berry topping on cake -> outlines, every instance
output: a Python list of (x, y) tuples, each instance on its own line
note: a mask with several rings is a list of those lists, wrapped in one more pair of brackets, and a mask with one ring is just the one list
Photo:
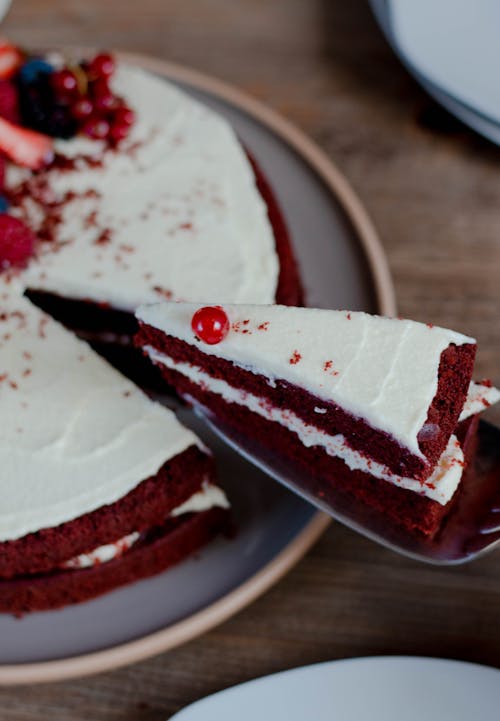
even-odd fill
[(53, 156), (53, 144), (51, 139), (45, 135), (29, 129), (23, 128), (0, 117), (0, 149), (10, 159), (16, 164), (30, 168), (34, 170), (42, 168), (52, 160)]
[(56, 94), (61, 97), (69, 97), (74, 95), (79, 92), (78, 87), (77, 79), (74, 73), (70, 69), (64, 68), (51, 74), (51, 84)]
[(35, 237), (31, 230), (20, 220), (10, 215), (4, 213), (0, 213), (0, 269), (6, 269), (12, 267), (20, 267), (24, 266), (29, 258), (33, 255), (35, 243)]
[(14, 76), (22, 62), (22, 53), (18, 48), (4, 40), (0, 40), (0, 79), (4, 79), (7, 80)]
[[(69, 139), (80, 133), (92, 138), (107, 141), (111, 146), (115, 146), (128, 135), (134, 120), (134, 114), (114, 92), (111, 83), (115, 68), (114, 56), (101, 52), (89, 61), (63, 64), (59, 62), (55, 67), (42, 58), (30, 57), (22, 64), (22, 55), (12, 75), (12, 86), (5, 92), (8, 96), (4, 102), (0, 86), (0, 115), (15, 123), (21, 117), (21, 124), (50, 136)], [(1, 51), (0, 47), (0, 80), (4, 77), (1, 73)]]
[(115, 64), (113, 56), (107, 53), (100, 53), (90, 62), (88, 67), (89, 75), (96, 78), (107, 78), (113, 75), (115, 68)]
[(196, 311), (192, 318), (191, 325), (193, 331), (198, 338), (209, 345), (213, 345), (219, 343), (227, 336), (230, 327), (229, 320), (224, 310), (219, 306), (205, 306)]

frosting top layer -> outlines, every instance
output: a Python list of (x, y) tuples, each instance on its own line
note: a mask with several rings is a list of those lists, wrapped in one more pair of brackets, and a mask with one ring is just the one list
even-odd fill
[(0, 426), (0, 541), (14, 540), (27, 534), (71, 520), (104, 505), (117, 501), (143, 480), (156, 473), (166, 461), (197, 442), (195, 435), (178, 422), (173, 413), (151, 400), (98, 356), (87, 344), (79, 340), (17, 293), (3, 291), (0, 296), (0, 402), (3, 420)]
[(437, 391), (439, 362), (442, 352), (451, 344), (475, 343), (474, 339), (452, 331), (411, 321), (372, 316), (365, 313), (275, 306), (237, 305), (223, 304), (230, 323), (230, 332), (219, 344), (208, 345), (197, 338), (191, 328), (191, 319), (200, 304), (186, 303), (163, 303), (139, 308), (137, 316), (140, 320), (166, 333), (196, 346), (203, 352), (235, 363), (252, 372), (267, 376), (271, 382), (282, 379), (299, 386), (326, 402), (334, 402), (356, 417), (362, 417), (374, 428), (387, 432), (416, 455), (422, 456), (417, 437), (427, 417), (429, 407)]
[(49, 169), (36, 173), (9, 165), (6, 184), (13, 201), (9, 212), (22, 218), (46, 243), (41, 243), (38, 258), (32, 260), (20, 279), (24, 287), (56, 293), (66, 297), (109, 303), (116, 308), (133, 312), (138, 305), (166, 298), (202, 301), (216, 297), (222, 302), (274, 302), (279, 269), (273, 232), (249, 162), (231, 126), (224, 119), (161, 78), (129, 66), (119, 65), (112, 81), (113, 91), (136, 111), (136, 120), (127, 139), (115, 151), (101, 142), (80, 136), (54, 144), (60, 158)]

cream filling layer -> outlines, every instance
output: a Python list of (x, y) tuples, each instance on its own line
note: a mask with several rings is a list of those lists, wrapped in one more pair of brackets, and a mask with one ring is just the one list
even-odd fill
[(375, 477), (427, 497), (444, 505), (450, 500), (460, 482), (464, 465), (464, 456), (457, 438), (452, 435), (446, 448), (432, 474), (424, 482), (395, 474), (386, 466), (367, 457), (362, 453), (353, 449), (342, 434), (331, 435), (310, 424), (306, 423), (290, 410), (276, 408), (266, 399), (229, 385), (226, 381), (212, 377), (200, 368), (191, 364), (176, 361), (148, 345), (145, 349), (153, 362), (167, 367), (180, 373), (196, 384), (222, 397), (226, 402), (241, 405), (269, 421), (276, 422), (296, 434), (305, 447), (320, 446), (332, 457), (340, 458), (350, 469), (365, 472)]
[[(121, 556), (133, 546), (141, 536), (140, 532), (133, 532), (112, 543), (103, 545), (87, 553), (81, 554), (65, 562), (61, 567), (73, 570), (87, 568), (105, 563)], [(189, 513), (199, 513), (215, 507), (229, 508), (229, 502), (223, 490), (219, 487), (204, 481), (201, 489), (180, 505), (172, 510), (168, 517), (174, 518)]]

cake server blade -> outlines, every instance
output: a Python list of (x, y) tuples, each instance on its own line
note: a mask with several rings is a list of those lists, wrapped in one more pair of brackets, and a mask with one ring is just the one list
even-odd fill
[(449, 565), (465, 563), (500, 545), (500, 429), (484, 421), (479, 422), (476, 454), (466, 470), (452, 510), (436, 536), (431, 540), (413, 534), (396, 525), (391, 519), (357, 499), (341, 492), (319, 478), (305, 477), (304, 473), (290, 460), (247, 437), (225, 423), (193, 398), (188, 398), (197, 415), (203, 418), (218, 436), (249, 461), (280, 483), (341, 523), (372, 540), (392, 550), (417, 560), (439, 565)]

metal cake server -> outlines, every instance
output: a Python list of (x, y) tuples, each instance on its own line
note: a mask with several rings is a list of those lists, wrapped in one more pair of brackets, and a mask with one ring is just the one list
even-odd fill
[(287, 459), (239, 433), (219, 419), (209, 410), (190, 396), (189, 400), (198, 416), (204, 419), (218, 436), (248, 460), (276, 480), (317, 507), (353, 530), (380, 544), (417, 560), (440, 565), (450, 565), (468, 562), (500, 545), (500, 429), (484, 421), (480, 421), (477, 437), (477, 448), (473, 459), (466, 470), (452, 510), (437, 535), (431, 540), (414, 536), (394, 524), (386, 517), (360, 501), (335, 492), (330, 483), (325, 494), (326, 485), (318, 479), (308, 478)]

